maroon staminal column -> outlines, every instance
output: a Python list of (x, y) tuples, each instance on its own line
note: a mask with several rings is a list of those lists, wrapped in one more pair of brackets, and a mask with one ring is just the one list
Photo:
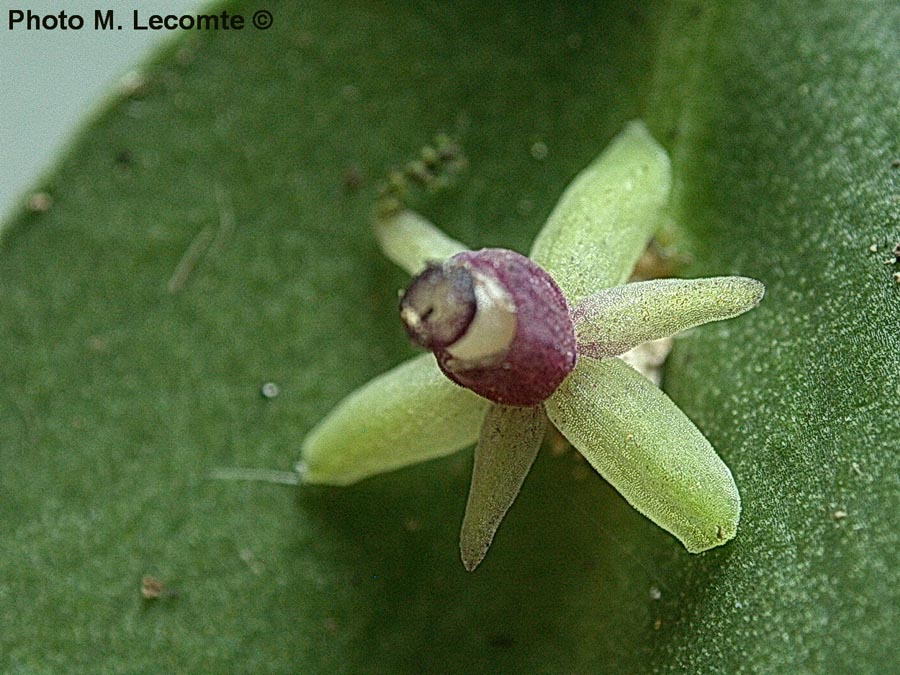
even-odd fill
[(451, 380), (495, 402), (515, 406), (539, 405), (555, 391), (576, 364), (576, 349), (573, 325), (565, 297), (548, 273), (526, 257), (505, 249), (484, 249), (479, 251), (460, 253), (441, 263), (433, 263), (412, 282), (401, 300), (401, 317), (413, 342), (434, 352), (441, 369)]

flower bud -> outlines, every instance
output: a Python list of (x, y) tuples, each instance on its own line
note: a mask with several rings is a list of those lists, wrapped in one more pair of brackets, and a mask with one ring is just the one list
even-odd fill
[(576, 353), (574, 330), (565, 297), (548, 273), (526, 257), (505, 249), (484, 249), (476, 252), (462, 252), (441, 263), (432, 263), (412, 282), (401, 300), (401, 318), (413, 342), (434, 352), (441, 370), (453, 381), (494, 402), (516, 406), (539, 405), (555, 391), (575, 365)]

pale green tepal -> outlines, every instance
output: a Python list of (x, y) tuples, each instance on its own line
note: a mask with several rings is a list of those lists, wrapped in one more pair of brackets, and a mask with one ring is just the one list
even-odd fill
[(511, 405), (500, 395), (484, 398), (448, 380), (462, 359), (472, 357), (476, 375), (506, 367), (503, 349), (511, 350), (511, 325), (517, 334), (528, 331), (517, 318), (536, 315), (517, 302), (522, 290), (510, 287), (502, 269), (496, 278), (483, 279), (486, 268), (470, 262), (482, 254), (490, 260), (498, 249), (470, 253), (416, 213), (403, 210), (376, 223), (376, 236), (386, 256), (417, 277), (416, 303), (424, 296), (428, 311), (417, 315), (418, 304), (404, 310), (404, 322), (419, 338), (425, 322), (450, 316), (441, 334), (455, 339), (450, 346), (426, 344), (440, 359), (427, 354), (400, 365), (348, 396), (304, 439), (299, 469), (303, 482), (345, 485), (370, 476), (457, 451), (477, 440), (473, 476), (460, 539), (463, 564), (471, 571), (482, 561), (502, 519), (516, 497), (538, 451), (549, 419), (595, 469), (639, 511), (679, 539), (690, 552), (701, 552), (725, 543), (736, 535), (741, 503), (732, 475), (701, 432), (665, 394), (617, 357), (642, 342), (675, 334), (693, 326), (734, 317), (757, 305), (765, 292), (761, 282), (741, 277), (655, 280), (622, 285), (663, 218), (671, 183), (669, 158), (640, 122), (633, 122), (568, 187), (534, 243), (530, 259), (550, 275), (550, 284), (568, 301), (568, 323), (576, 353), (556, 390), (536, 405)]

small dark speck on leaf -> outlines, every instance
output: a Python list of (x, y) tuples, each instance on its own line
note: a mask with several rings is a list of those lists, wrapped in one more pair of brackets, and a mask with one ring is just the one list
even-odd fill
[(43, 213), (49, 210), (53, 202), (52, 198), (47, 192), (37, 192), (31, 194), (28, 198), (26, 204), (27, 209), (33, 213)]
[(521, 198), (518, 202), (516, 207), (518, 214), (522, 216), (526, 216), (530, 214), (534, 209), (534, 202), (527, 198)]
[(94, 335), (87, 338), (86, 343), (87, 348), (95, 352), (104, 352), (108, 349), (109, 343), (108, 339), (99, 335)]
[(515, 643), (515, 639), (511, 636), (507, 634), (493, 634), (488, 639), (488, 643), (490, 647), (504, 649), (512, 647)]
[(301, 32), (294, 33), (292, 39), (293, 44), (298, 47), (304, 49), (310, 47), (314, 42), (314, 36), (311, 32), (305, 31), (299, 31)]
[(170, 588), (161, 580), (154, 576), (146, 575), (141, 579), (141, 594), (144, 599), (149, 601), (153, 601), (177, 596), (178, 592)]
[(115, 155), (114, 161), (115, 167), (124, 172), (131, 168), (133, 164), (133, 155), (131, 151), (127, 150), (122, 150)]
[(350, 102), (354, 102), (360, 99), (360, 92), (357, 86), (351, 84), (347, 84), (340, 89), (341, 96), (345, 101)]
[(243, 563), (247, 565), (247, 566), (253, 574), (258, 575), (262, 573), (262, 566), (256, 558), (252, 550), (248, 548), (244, 548), (239, 551), (239, 557)]
[(535, 141), (530, 148), (530, 154), (535, 160), (542, 161), (548, 157), (549, 149), (545, 143), (541, 141)]
[(356, 192), (365, 184), (365, 178), (361, 170), (356, 165), (350, 165), (343, 170), (342, 181), (344, 187), (347, 192)]

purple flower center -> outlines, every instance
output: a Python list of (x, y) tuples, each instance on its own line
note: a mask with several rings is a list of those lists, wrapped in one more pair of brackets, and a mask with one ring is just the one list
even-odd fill
[(434, 352), (441, 369), (451, 380), (495, 402), (516, 406), (532, 406), (540, 404), (554, 392), (574, 367), (576, 360), (575, 334), (566, 299), (548, 273), (526, 257), (505, 249), (484, 249), (479, 251), (460, 253), (442, 263), (432, 264), (412, 281), (401, 301), (401, 317), (413, 342)]

